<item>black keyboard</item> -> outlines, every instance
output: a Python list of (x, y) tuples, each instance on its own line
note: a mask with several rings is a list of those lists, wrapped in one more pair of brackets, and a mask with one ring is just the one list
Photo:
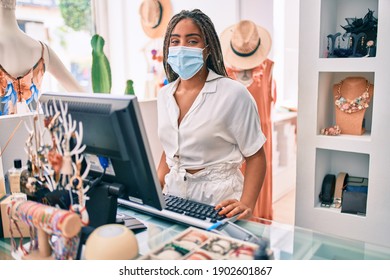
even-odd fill
[(207, 220), (212, 223), (215, 223), (226, 218), (227, 217), (223, 215), (219, 215), (217, 210), (213, 209), (216, 208), (213, 206), (175, 196), (169, 195), (165, 195), (164, 198), (165, 198), (166, 206), (165, 210), (171, 211), (176, 213), (181, 214), (198, 219), (203, 220)]
[(134, 210), (139, 211), (165, 219), (184, 224), (204, 229), (207, 229), (218, 222), (223, 223), (226, 221), (230, 221), (234, 222), (238, 216), (232, 218), (228, 218), (223, 215), (219, 215), (217, 210), (215, 210), (213, 206), (198, 202), (170, 195), (163, 195), (165, 200), (166, 207), (161, 210), (145, 205), (133, 202), (128, 200), (118, 199), (118, 203), (123, 206)]

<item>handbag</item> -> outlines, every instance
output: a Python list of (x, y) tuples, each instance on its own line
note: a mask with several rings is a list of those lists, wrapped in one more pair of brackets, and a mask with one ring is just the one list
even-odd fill
[(354, 177), (350, 176), (347, 181), (347, 183), (343, 190), (342, 200), (341, 207), (341, 212), (344, 213), (354, 214), (361, 215), (366, 215), (367, 194), (368, 192), (368, 179), (360, 177)]

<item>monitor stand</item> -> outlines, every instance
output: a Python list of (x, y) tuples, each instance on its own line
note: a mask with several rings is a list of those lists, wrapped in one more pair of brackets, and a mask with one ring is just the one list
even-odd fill
[(90, 199), (86, 201), (86, 206), (89, 217), (89, 226), (96, 228), (102, 225), (116, 223), (117, 221), (117, 201), (119, 197), (123, 191), (123, 185), (115, 183), (106, 183), (102, 181), (98, 184), (94, 186), (91, 186), (91, 188), (87, 193)]
[(107, 224), (120, 223), (124, 223), (117, 219), (117, 200), (123, 191), (123, 185), (115, 183), (107, 183), (102, 181), (98, 178), (94, 180), (88, 177), (91, 189), (87, 193), (89, 200), (86, 201), (86, 206), (89, 217), (89, 225), (82, 227), (81, 231), (80, 238), (77, 255), (76, 259), (80, 259), (82, 255), (83, 247), (89, 236), (97, 227)]

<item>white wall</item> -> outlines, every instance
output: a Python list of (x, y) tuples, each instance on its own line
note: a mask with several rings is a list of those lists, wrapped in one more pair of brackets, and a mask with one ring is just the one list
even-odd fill
[[(275, 66), (274, 69), (274, 77), (277, 81), (278, 97), (277, 104), (296, 107), (297, 106), (298, 90), (298, 58), (299, 36), (299, 0), (274, 0), (274, 37), (274, 42), (273, 46)], [(310, 45), (310, 41), (308, 41), (308, 48)]]

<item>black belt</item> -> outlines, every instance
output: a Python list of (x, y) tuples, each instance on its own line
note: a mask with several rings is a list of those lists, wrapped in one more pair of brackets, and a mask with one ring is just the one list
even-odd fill
[(335, 190), (335, 185), (336, 179), (335, 175), (331, 174), (327, 174), (324, 178), (323, 181), (321, 191), (319, 195), (320, 202), (322, 207), (329, 207), (333, 203), (333, 199)]

